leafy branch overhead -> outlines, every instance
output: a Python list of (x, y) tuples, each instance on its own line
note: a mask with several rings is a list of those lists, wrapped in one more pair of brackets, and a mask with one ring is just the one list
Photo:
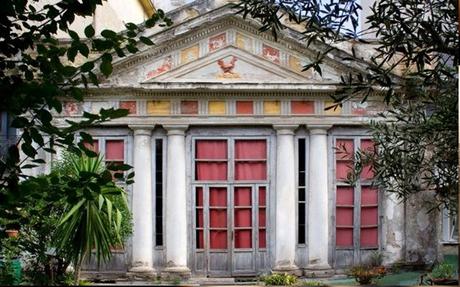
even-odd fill
[[(321, 65), (333, 50), (342, 55), (342, 61), (351, 65), (366, 63), (367, 68), (353, 70), (341, 76), (341, 80), (333, 97), (336, 104), (328, 108), (334, 108), (348, 100), (364, 102), (370, 99), (381, 99), (386, 105), (386, 112), (382, 114), (380, 120), (370, 123), (370, 133), (376, 145), (376, 151), (370, 156), (360, 151), (354, 161), (354, 170), (349, 176), (351, 183), (359, 177), (360, 169), (369, 162), (374, 165), (377, 184), (386, 190), (395, 193), (403, 200), (409, 199), (411, 195), (426, 191), (433, 195), (430, 205), (435, 208), (443, 205), (453, 211), (457, 211), (458, 185), (458, 83), (457, 67), (460, 63), (459, 7), (456, 0), (382, 0), (378, 1), (336, 0), (325, 1), (315, 0), (302, 1), (243, 0), (234, 5), (238, 14), (258, 20), (262, 24), (261, 31), (270, 31), (275, 38), (288, 26), (300, 32), (307, 47), (317, 54), (304, 69), (313, 69), (321, 75)], [(363, 20), (363, 5), (372, 3), (367, 18)]]

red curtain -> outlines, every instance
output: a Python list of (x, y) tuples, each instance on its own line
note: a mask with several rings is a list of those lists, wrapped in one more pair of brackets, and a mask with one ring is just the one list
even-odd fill
[(200, 228), (204, 226), (203, 214), (203, 210), (201, 209), (196, 209), (196, 227)]
[(264, 208), (259, 208), (259, 227), (265, 227), (266, 225), (266, 209)]
[(211, 187), (209, 191), (209, 204), (210, 206), (219, 207), (226, 207), (227, 205), (227, 191), (225, 187)]
[(336, 178), (339, 180), (343, 180), (347, 179), (348, 172), (349, 173), (352, 169), (352, 161), (344, 160), (337, 160), (336, 165)]
[(196, 159), (227, 159), (227, 141), (225, 140), (197, 140), (196, 143)]
[(361, 195), (361, 204), (364, 205), (374, 204), (377, 205), (378, 203), (378, 189), (374, 187), (367, 186), (363, 186), (362, 188)]
[(196, 233), (196, 237), (197, 237), (196, 239), (197, 249), (201, 249), (204, 248), (204, 241), (203, 230), (197, 230)]
[(353, 245), (353, 228), (337, 228), (336, 235), (336, 246), (339, 247), (352, 247)]
[(362, 247), (374, 247), (378, 246), (378, 231), (377, 227), (373, 227), (371, 228), (361, 228), (361, 230), (360, 243)]
[(225, 162), (197, 162), (196, 165), (196, 179), (199, 180), (223, 180), (221, 181), (227, 180), (227, 163)]
[(354, 149), (353, 139), (337, 139), (336, 142), (336, 160), (353, 159)]
[(235, 201), (234, 204), (236, 206), (251, 206), (252, 202), (251, 197), (251, 187), (235, 187), (234, 200)]
[(107, 140), (106, 142), (106, 146), (105, 157), (107, 161), (123, 161), (124, 159), (124, 141), (122, 140)]
[(225, 209), (210, 209), (210, 227), (213, 228), (227, 228), (227, 210)]
[(210, 233), (210, 248), (213, 249), (227, 249), (227, 231), (225, 230), (211, 230)]
[(238, 159), (266, 159), (267, 152), (266, 145), (266, 140), (236, 140), (235, 143), (235, 158)]
[(264, 187), (259, 187), (259, 206), (265, 206), (266, 204), (266, 188)]
[(235, 248), (252, 248), (252, 234), (251, 230), (236, 230), (235, 233)]
[(251, 209), (249, 208), (234, 209), (234, 223), (235, 227), (251, 227), (252, 225), (252, 216)]
[(339, 228), (341, 226), (353, 226), (353, 208), (345, 207), (337, 207), (336, 212), (336, 224), (338, 227)]
[(201, 187), (197, 187), (196, 190), (196, 206), (203, 206), (203, 188)]
[(266, 180), (267, 175), (266, 174), (266, 162), (237, 162), (235, 165), (235, 179), (238, 180)]
[(266, 248), (266, 230), (264, 229), (260, 229), (259, 232), (259, 248)]
[(354, 191), (353, 187), (347, 186), (338, 186), (337, 188), (336, 197), (336, 201), (337, 205), (353, 205), (354, 203)]

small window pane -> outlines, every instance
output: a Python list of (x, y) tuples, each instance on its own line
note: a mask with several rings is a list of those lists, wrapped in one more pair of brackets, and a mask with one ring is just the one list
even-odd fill
[(226, 207), (227, 205), (227, 192), (226, 188), (222, 188), (212, 187), (209, 191), (209, 205), (213, 207)]
[(361, 209), (361, 224), (362, 226), (371, 225), (377, 225), (378, 223), (378, 208), (376, 207), (364, 207), (362, 208)]
[(259, 227), (266, 227), (266, 212), (265, 208), (260, 208), (259, 211)]
[(196, 143), (196, 158), (199, 159), (227, 159), (227, 141), (225, 140), (197, 140)]
[(353, 226), (353, 208), (345, 208), (337, 207), (336, 212), (336, 225), (339, 226)]
[(237, 162), (235, 165), (235, 179), (238, 180), (266, 180), (266, 162)]
[(361, 247), (377, 247), (378, 245), (378, 231), (377, 227), (373, 228), (362, 228), (361, 231), (360, 239)]
[(362, 186), (361, 190), (361, 205), (378, 204), (378, 189), (374, 187), (370, 187)]
[(259, 248), (266, 248), (266, 230), (264, 229), (260, 229), (259, 232)]
[(267, 149), (265, 140), (236, 140), (235, 143), (235, 158), (238, 159), (266, 159)]
[(226, 228), (227, 226), (227, 210), (225, 209), (210, 209), (209, 213), (210, 221), (210, 227), (213, 228)]
[(354, 154), (354, 147), (353, 140), (351, 139), (337, 139), (336, 142), (336, 152), (335, 150), (337, 160), (352, 159)]
[(339, 247), (352, 247), (353, 245), (353, 229), (351, 228), (337, 228), (336, 235), (336, 246)]
[(105, 156), (106, 160), (121, 160), (121, 162), (124, 158), (124, 141), (122, 140), (107, 140), (106, 143), (106, 149)]
[(249, 187), (235, 187), (235, 192), (234, 196), (235, 206), (249, 206), (252, 204), (251, 195), (251, 188)]
[(251, 209), (247, 208), (243, 208), (245, 209), (235, 209), (234, 214), (234, 221), (235, 227), (251, 227), (252, 225), (252, 214)]
[(227, 180), (227, 163), (225, 162), (197, 162), (196, 165), (196, 180)]
[(251, 230), (236, 230), (235, 233), (235, 248), (252, 248), (252, 234)]
[(336, 199), (337, 205), (353, 205), (354, 203), (354, 191), (353, 187), (338, 186), (337, 188)]
[(196, 230), (196, 248), (199, 249), (203, 249), (204, 247), (204, 241), (203, 230)]
[(210, 248), (213, 249), (227, 249), (227, 231), (225, 230), (211, 230), (209, 235), (210, 239)]
[(262, 186), (260, 187), (259, 188), (259, 206), (265, 206), (266, 204), (266, 188)]

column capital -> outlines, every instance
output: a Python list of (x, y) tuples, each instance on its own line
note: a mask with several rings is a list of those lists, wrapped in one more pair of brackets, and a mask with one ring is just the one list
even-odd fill
[(152, 132), (152, 131), (154, 128), (154, 126), (152, 125), (128, 125), (129, 128), (134, 131), (134, 135), (142, 135), (151, 136)]
[(189, 125), (163, 125), (163, 128), (167, 130), (167, 134), (170, 135), (185, 135), (185, 131), (188, 129)]
[(309, 131), (310, 135), (327, 135), (327, 131), (333, 126), (331, 125), (307, 125), (307, 127)]
[(294, 135), (294, 131), (300, 126), (298, 125), (273, 125), (273, 127), (276, 131), (278, 136), (279, 135)]

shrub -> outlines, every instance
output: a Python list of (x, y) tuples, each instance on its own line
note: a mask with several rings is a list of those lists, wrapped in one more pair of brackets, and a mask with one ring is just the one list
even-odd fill
[(360, 265), (352, 267), (348, 272), (348, 275), (352, 277), (361, 285), (367, 285), (372, 283), (375, 279), (382, 278), (386, 273), (386, 268), (382, 266), (377, 266), (361, 265)]
[(325, 286), (327, 285), (323, 282), (319, 281), (302, 281), (301, 286)]
[(288, 286), (296, 284), (297, 280), (297, 276), (291, 275), (285, 273), (283, 274), (274, 274), (262, 277), (262, 281), (267, 285), (274, 286), (278, 286), (283, 285)]
[(444, 263), (437, 264), (433, 269), (430, 275), (431, 278), (434, 279), (451, 279), (453, 278), (455, 274), (455, 270), (453, 265), (444, 262)]

